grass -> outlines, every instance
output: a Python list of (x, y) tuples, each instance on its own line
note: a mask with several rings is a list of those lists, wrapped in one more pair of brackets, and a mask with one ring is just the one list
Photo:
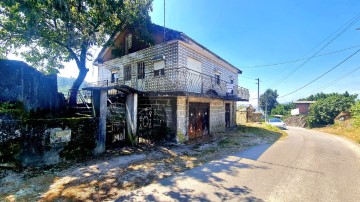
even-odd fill
[(325, 127), (319, 128), (314, 128), (314, 130), (334, 134), (340, 136), (345, 137), (356, 142), (360, 144), (360, 127), (357, 121), (353, 118), (348, 120), (342, 121), (336, 121), (333, 125)]
[[(171, 176), (178, 172), (182, 172), (189, 169), (199, 166), (205, 163), (245, 149), (254, 145), (272, 143), (282, 137), (286, 136), (285, 132), (273, 127), (263, 124), (245, 124), (237, 127), (228, 131), (198, 138), (187, 142), (179, 147), (186, 150), (183, 152), (176, 150), (179, 146), (173, 147), (158, 147), (155, 151), (156, 157), (147, 158), (139, 162), (131, 163), (125, 167), (116, 167), (100, 172), (88, 172), (95, 165), (104, 163), (113, 156), (119, 156), (112, 152), (110, 156), (105, 156), (96, 160), (77, 164), (72, 167), (65, 166), (48, 173), (40, 169), (41, 174), (33, 175), (19, 182), (19, 187), (1, 193), (1, 188), (5, 188), (4, 184), (0, 184), (0, 201), (8, 200), (11, 201), (38, 201), (40, 194), (43, 198), (39, 201), (100, 201), (110, 199), (115, 199), (124, 193)], [(82, 176), (78, 178), (72, 174), (73, 170), (82, 167), (86, 168)], [(33, 190), (21, 196), (17, 194), (20, 189), (25, 190)], [(120, 155), (135, 153), (146, 153), (150, 151), (137, 152), (135, 151), (129, 153), (123, 152), (122, 148)], [(92, 174), (89, 176), (84, 176), (88, 173)], [(93, 190), (95, 186), (99, 190)]]

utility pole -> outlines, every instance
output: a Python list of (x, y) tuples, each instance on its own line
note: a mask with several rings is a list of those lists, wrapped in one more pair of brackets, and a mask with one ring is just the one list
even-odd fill
[(267, 122), (267, 108), (268, 102), (267, 104), (267, 99), (266, 97), (265, 108), (265, 122)]
[(259, 91), (260, 93), (259, 88), (260, 81), (258, 77), (257, 79), (254, 79), (258, 81), (257, 82), (256, 84), (258, 85), (258, 95), (257, 100), (258, 98), (258, 108), (257, 106), (259, 112), (260, 110), (260, 98)]

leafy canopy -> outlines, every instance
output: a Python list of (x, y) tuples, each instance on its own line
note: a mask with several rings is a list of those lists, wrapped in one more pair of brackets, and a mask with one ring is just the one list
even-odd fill
[(309, 127), (313, 127), (323, 125), (329, 124), (333, 124), (335, 118), (340, 112), (344, 111), (348, 111), (353, 104), (355, 103), (355, 98), (354, 100), (353, 96), (348, 96), (339, 94), (335, 94), (327, 97), (326, 98), (317, 100), (317, 102), (310, 105), (310, 110), (309, 115), (307, 118), (307, 122)]
[(267, 104), (267, 108), (268, 114), (271, 114), (272, 109), (274, 109), (278, 104), (277, 99), (278, 95), (277, 90), (267, 89), (264, 94), (263, 93), (260, 97), (260, 105), (262, 110), (265, 111), (266, 109), (265, 105), (266, 106)]
[(21, 54), (31, 65), (40, 68), (63, 68), (63, 62), (67, 62), (71, 60), (75, 60), (79, 69), (85, 69), (86, 58), (90, 59), (93, 56), (87, 51), (94, 46), (102, 46), (110, 35), (127, 25), (137, 24), (137, 27), (145, 28), (150, 19), (148, 12), (151, 7), (151, 1), (145, 0), (56, 0), (2, 0), (0, 3), (0, 54), (3, 57), (10, 52), (17, 54)]
[(272, 108), (271, 115), (275, 116), (273, 115), (282, 115), (286, 117), (291, 115), (291, 109), (294, 109), (295, 107), (296, 106), (292, 103), (289, 103), (285, 104), (278, 104), (273, 110)]
[(346, 90), (345, 93), (341, 94), (337, 93), (328, 93), (328, 94), (321, 92), (322, 93), (318, 93), (314, 95), (310, 95), (309, 97), (305, 98), (299, 99), (299, 101), (316, 101), (318, 100), (327, 98), (327, 97), (339, 95), (340, 96), (351, 97), (352, 99), (356, 99), (358, 95), (356, 94), (350, 95)]

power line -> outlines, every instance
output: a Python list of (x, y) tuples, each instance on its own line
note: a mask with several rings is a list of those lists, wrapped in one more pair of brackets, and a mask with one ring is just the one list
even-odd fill
[(345, 74), (340, 77), (339, 77), (331, 82), (330, 82), (327, 84), (311, 92), (310, 94), (312, 94), (319, 91), (323, 90), (333, 85), (343, 79), (349, 76), (353, 73), (359, 70), (360, 68), (360, 66), (356, 68)]
[[(302, 67), (314, 57), (320, 52), (333, 42), (335, 40), (339, 37), (353, 25), (358, 21), (360, 20), (360, 15), (358, 15), (355, 17), (351, 19), (349, 24), (347, 23), (344, 25), (346, 25), (342, 30), (329, 41), (317, 51), (309, 58), (307, 59), (292, 71), (287, 74), (287, 75), (283, 77), (272, 85), (272, 88), (274, 88), (287, 79), (292, 75), (299, 69)], [(337, 32), (336, 30), (335, 34)], [(346, 24), (348, 24), (347, 26)]]
[(263, 65), (259, 65), (244, 67), (240, 67), (243, 68), (254, 68), (263, 67), (276, 66), (286, 64), (293, 63), (304, 60), (313, 58), (318, 57), (329, 55), (341, 52), (355, 48), (360, 46), (360, 45), (355, 45), (357, 46), (354, 46), (343, 49), (336, 51), (326, 53), (319, 55), (314, 56), (312, 57), (296, 59), (297, 60), (292, 60), (283, 62), (268, 64)]
[(278, 97), (281, 98), (282, 98), (292, 94), (304, 88), (321, 78), (330, 72), (338, 67), (346, 61), (355, 55), (360, 51), (360, 49), (358, 49), (358, 50), (342, 61), (336, 65), (332, 68), (327, 71), (318, 77), (301, 87), (285, 95)]

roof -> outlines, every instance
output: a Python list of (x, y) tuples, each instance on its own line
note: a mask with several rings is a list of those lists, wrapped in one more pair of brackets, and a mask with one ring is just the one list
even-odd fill
[(295, 101), (292, 103), (297, 104), (309, 104), (316, 103), (316, 101)]
[[(165, 36), (166, 40), (164, 41), (168, 41), (176, 39), (177, 40), (186, 41), (190, 40), (194, 43), (213, 55), (217, 58), (221, 60), (232, 67), (238, 71), (238, 74), (242, 74), (242, 72), (241, 70), (230, 63), (202, 45), (184, 33), (179, 31), (167, 28), (165, 28), (166, 37)], [(96, 65), (100, 58), (104, 57), (103, 56), (107, 51), (110, 48), (108, 44), (107, 46), (104, 46), (98, 55), (93, 64)], [(151, 31), (161, 30), (165, 29), (164, 28), (163, 26), (152, 24), (151, 28), (154, 29)], [(113, 41), (118, 37), (121, 32), (120, 30), (112, 35), (108, 41)], [(110, 44), (112, 43), (107, 43)]]

